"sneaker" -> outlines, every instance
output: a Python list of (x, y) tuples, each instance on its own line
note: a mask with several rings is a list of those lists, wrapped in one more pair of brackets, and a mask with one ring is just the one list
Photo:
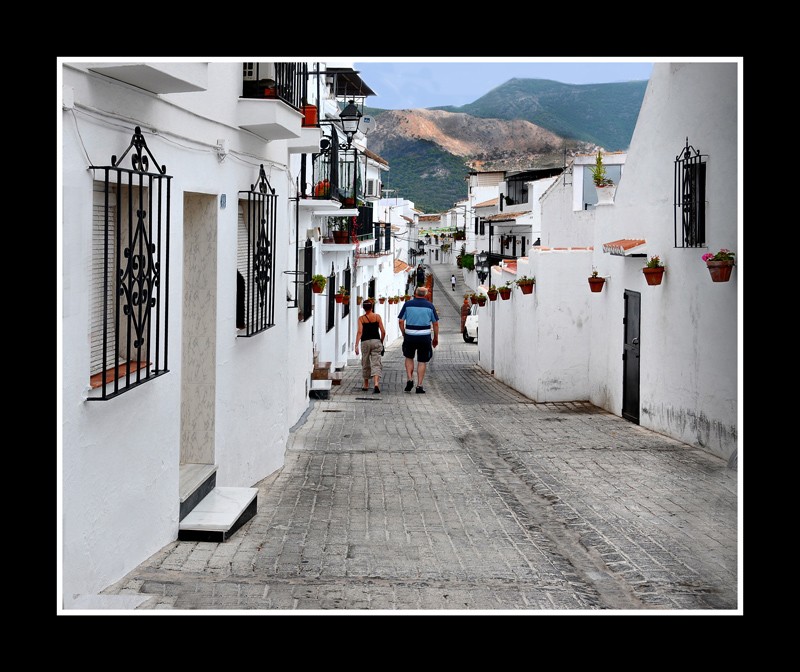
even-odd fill
[(409, 392), (413, 389), (414, 385), (413, 380), (409, 380), (406, 385), (404, 390), (405, 392)]
[(417, 394), (422, 394), (426, 392), (422, 386), (417, 386), (416, 391)]
[(376, 394), (380, 394), (380, 388), (377, 386), (375, 386), (373, 390), (373, 393)]

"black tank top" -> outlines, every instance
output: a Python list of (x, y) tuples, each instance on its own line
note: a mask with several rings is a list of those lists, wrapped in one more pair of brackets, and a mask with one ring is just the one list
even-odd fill
[(380, 339), (379, 330), (379, 323), (377, 319), (373, 322), (366, 320), (362, 322), (362, 335), (361, 340), (362, 342), (367, 340)]

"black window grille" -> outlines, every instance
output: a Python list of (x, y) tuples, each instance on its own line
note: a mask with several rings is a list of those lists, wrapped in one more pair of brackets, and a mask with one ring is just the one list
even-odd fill
[[(349, 266), (349, 260), (348, 265), (344, 271), (344, 277), (343, 284), (347, 292), (347, 296), (351, 296), (351, 270)], [(342, 317), (348, 316), (350, 311), (349, 300), (347, 303), (343, 303), (342, 308)]]
[(485, 235), (485, 221), (482, 217), (479, 222), (479, 232), (478, 232), (481, 236)]
[(311, 317), (313, 300), (312, 281), (313, 246), (311, 240), (307, 239), (305, 245), (298, 252), (300, 259), (300, 267), (302, 284), (297, 287), (300, 294), (300, 310), (301, 320), (305, 322)]
[(687, 136), (685, 147), (675, 160), (674, 192), (675, 201), (674, 214), (674, 227), (675, 247), (682, 248), (705, 247), (706, 162), (707, 155), (703, 155), (689, 145)]
[(253, 62), (243, 62), (243, 98), (275, 98), (283, 101), (294, 108), (299, 109), (308, 96), (307, 86), (309, 77), (308, 64), (300, 62), (269, 62), (265, 63)]
[(391, 244), (391, 224), (387, 222), (384, 226), (384, 247), (386, 252), (391, 252), (392, 247)]
[[(148, 148), (140, 127), (136, 127), (129, 146), (119, 158), (112, 154), (110, 166), (90, 166), (103, 174), (99, 185), (93, 239), (93, 281), (92, 314), (98, 316), (93, 322), (90, 387), (99, 391), (99, 396), (90, 395), (88, 400), (107, 400), (168, 372), (169, 253), (171, 176), (166, 175), (166, 166), (160, 166)], [(122, 163), (132, 149), (131, 168), (123, 168)], [(150, 159), (156, 172), (149, 172)]]
[(357, 221), (357, 235), (360, 240), (368, 239), (374, 235), (373, 222), (373, 208), (371, 202), (369, 205), (363, 206), (358, 206), (359, 213)]
[(327, 311), (326, 332), (334, 328), (335, 314), (335, 310), (336, 276), (332, 265), (331, 273), (328, 278), (327, 285), (328, 290), (327, 295)]
[(374, 299), (377, 298), (375, 292), (375, 284), (376, 282), (374, 278), (371, 278), (368, 284), (368, 289), (367, 296)]
[(474, 232), (477, 236), (479, 233), (479, 222), (480, 218), (476, 216), (474, 219)]
[(237, 269), (244, 279), (244, 290), (240, 295), (237, 290), (237, 311), (243, 314), (242, 331), (239, 336), (250, 337), (274, 326), (274, 303), (275, 288), (274, 275), (277, 203), (277, 195), (267, 180), (263, 165), (261, 165), (258, 180), (249, 190), (239, 192), (243, 207), (243, 223), (239, 230), (239, 244), (240, 254)]

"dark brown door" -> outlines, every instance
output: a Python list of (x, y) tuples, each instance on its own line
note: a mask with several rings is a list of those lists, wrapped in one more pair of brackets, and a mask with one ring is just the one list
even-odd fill
[(626, 290), (624, 296), (625, 303), (624, 312), (624, 339), (623, 362), (623, 398), (622, 417), (639, 425), (640, 390), (640, 308), (641, 296), (639, 292)]

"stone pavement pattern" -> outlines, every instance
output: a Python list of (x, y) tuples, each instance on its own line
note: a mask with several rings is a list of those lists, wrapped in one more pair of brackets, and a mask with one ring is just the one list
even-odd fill
[[(381, 396), (361, 392), (360, 364), (353, 358), (328, 400), (315, 401), (288, 439), (285, 467), (258, 484), (258, 514), (224, 543), (172, 542), (103, 594), (148, 596), (138, 609), (203, 610), (474, 610), (492, 611), (675, 610), (738, 610), (737, 473), (718, 458), (624, 420), (586, 402), (536, 403), (502, 384), (477, 365), (477, 344), (466, 344), (458, 332), (463, 283), (453, 293), (449, 285), (450, 267), (438, 266), (434, 301), (442, 318), (439, 344), (425, 379), (426, 394), (404, 393), (405, 374), (399, 340), (387, 346)], [(516, 291), (513, 301), (526, 300)]]

